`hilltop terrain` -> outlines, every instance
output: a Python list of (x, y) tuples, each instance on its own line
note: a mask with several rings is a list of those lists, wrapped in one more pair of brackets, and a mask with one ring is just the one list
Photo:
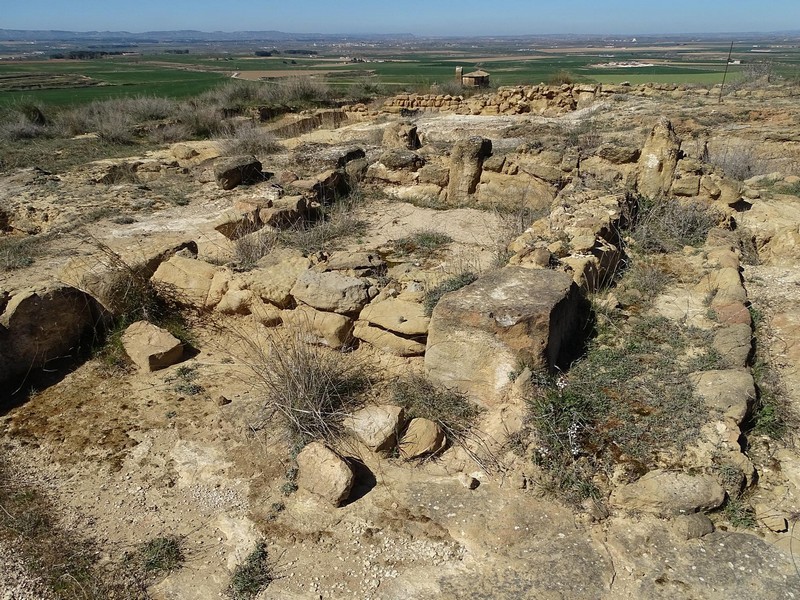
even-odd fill
[[(105, 114), (27, 112), (4, 124), (3, 134), (27, 142), (9, 146), (0, 173), (0, 375), (6, 390), (0, 410), (0, 587), (7, 598), (375, 598), (793, 598), (799, 588), (800, 457), (794, 439), (800, 400), (800, 312), (795, 301), (800, 253), (800, 150), (798, 86), (759, 81), (721, 92), (719, 86), (577, 84), (502, 87), (468, 96), (440, 91), (325, 102), (329, 107), (285, 113), (236, 82), (215, 97), (217, 105), (156, 106), (155, 98), (115, 102)], [(52, 132), (68, 120), (74, 129), (62, 140)], [(214, 124), (201, 140), (199, 124)]]

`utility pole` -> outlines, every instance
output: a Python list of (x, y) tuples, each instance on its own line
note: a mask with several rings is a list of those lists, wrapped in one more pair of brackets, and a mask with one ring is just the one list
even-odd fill
[(722, 96), (725, 83), (729, 67), (731, 61), (732, 53), (734, 43), (732, 40), (731, 44), (726, 62), (725, 70), (724, 72), (723, 79), (720, 90), (719, 99), (718, 103), (722, 104)]

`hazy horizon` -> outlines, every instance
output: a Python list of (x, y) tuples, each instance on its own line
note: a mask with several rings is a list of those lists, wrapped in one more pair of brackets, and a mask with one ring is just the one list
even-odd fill
[(787, 24), (800, 29), (800, 2), (796, 0), (774, 0), (755, 6), (754, 2), (739, 0), (708, 0), (702, 4), (695, 1), (675, 0), (670, 5), (656, 5), (644, 10), (637, 0), (564, 0), (558, 3), (517, 0), (507, 0), (500, 9), (488, 10), (484, 2), (472, 0), (430, 2), (411, 0), (402, 5), (375, 5), (364, 0), (343, 0), (335, 4), (321, 0), (307, 0), (301, 3), (269, 2), (260, 7), (246, 0), (230, 0), (223, 5), (209, 0), (175, 0), (167, 4), (161, 0), (139, 0), (132, 14), (130, 2), (87, 0), (79, 5), (69, 0), (41, 0), (35, 3), (11, 0), (5, 8), (0, 28), (13, 30), (89, 32), (128, 32), (133, 34), (146, 32), (191, 30), (212, 33), (231, 33), (243, 31), (278, 31), (292, 34), (361, 35), (409, 34), (436, 37), (552, 35), (679, 35), (734, 33), (781, 33), (790, 31)]

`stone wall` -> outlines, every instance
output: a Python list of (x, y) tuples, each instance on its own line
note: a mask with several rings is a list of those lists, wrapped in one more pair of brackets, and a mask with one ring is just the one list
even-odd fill
[[(385, 101), (381, 111), (395, 113), (423, 111), (428, 112), (451, 112), (470, 115), (511, 115), (528, 113), (551, 116), (570, 112), (590, 105), (597, 100), (620, 94), (636, 96), (670, 96), (678, 98), (688, 95), (707, 96), (719, 93), (719, 85), (708, 88), (674, 84), (655, 84), (651, 83), (633, 86), (624, 83), (619, 85), (578, 84), (518, 86), (500, 87), (493, 93), (466, 98), (462, 95), (412, 94), (400, 94)], [(787, 95), (794, 92), (785, 88), (767, 88), (756, 90), (738, 90), (732, 93), (737, 96), (774, 97)]]

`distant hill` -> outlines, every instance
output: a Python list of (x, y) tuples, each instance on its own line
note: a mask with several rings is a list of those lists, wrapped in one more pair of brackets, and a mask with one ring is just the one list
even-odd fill
[(414, 35), (406, 33), (390, 34), (361, 34), (357, 35), (335, 34), (305, 33), (299, 34), (274, 31), (207, 32), (192, 30), (164, 31), (153, 31), (134, 33), (123, 31), (94, 31), (80, 32), (56, 30), (22, 30), (0, 29), (0, 41), (97, 41), (158, 42), (187, 42), (264, 41), (328, 41), (346, 39), (414, 39)]

